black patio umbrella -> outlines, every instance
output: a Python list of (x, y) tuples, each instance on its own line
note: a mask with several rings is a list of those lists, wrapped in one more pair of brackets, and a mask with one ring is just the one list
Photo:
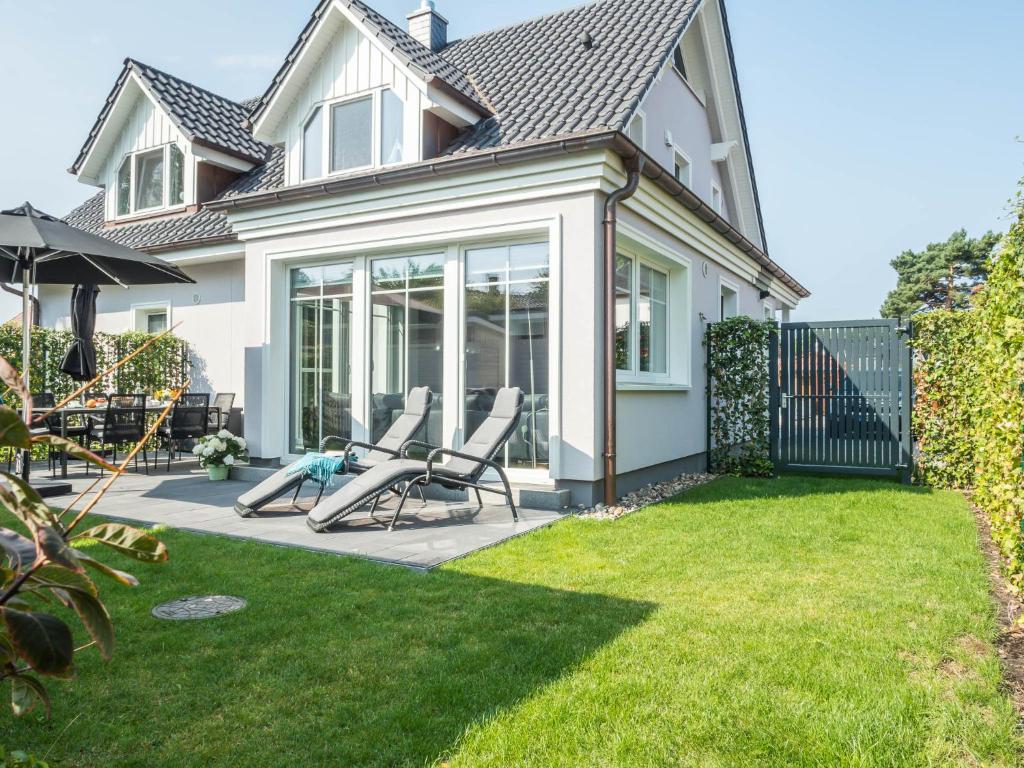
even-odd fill
[[(30, 318), (30, 289), (33, 284), (77, 285), (81, 284), (129, 286), (133, 285), (195, 282), (175, 266), (156, 257), (123, 246), (99, 236), (80, 230), (35, 209), (28, 202), (17, 208), (0, 212), (0, 282), (21, 283), (23, 296), (22, 325), (23, 329), (22, 368), (27, 396), (31, 347)], [(29, 463), (27, 454), (22, 456), (22, 477), (28, 479)], [(27, 414), (30, 403), (26, 401), (23, 405)]]
[(74, 287), (71, 300), (71, 323), (74, 340), (66, 353), (61, 365), (61, 371), (76, 381), (83, 382), (92, 380), (96, 374), (96, 352), (93, 341), (96, 317), (96, 300), (99, 290), (97, 286), (90, 284), (79, 284)]

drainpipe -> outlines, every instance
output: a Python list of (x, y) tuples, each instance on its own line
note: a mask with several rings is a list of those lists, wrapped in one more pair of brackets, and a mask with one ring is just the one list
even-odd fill
[(630, 198), (638, 188), (644, 163), (643, 155), (639, 153), (634, 157), (627, 160), (627, 182), (625, 186), (612, 192), (606, 200), (603, 224), (604, 230), (604, 417), (605, 426), (604, 467), (604, 503), (610, 507), (617, 503), (616, 483), (616, 357), (615, 353), (616, 331), (615, 315), (616, 305), (615, 283), (616, 269), (618, 204), (623, 200)]

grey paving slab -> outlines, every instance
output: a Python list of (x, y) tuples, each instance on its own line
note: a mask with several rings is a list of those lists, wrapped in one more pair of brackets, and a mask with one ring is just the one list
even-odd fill
[[(162, 469), (149, 475), (131, 473), (120, 478), (98, 507), (95, 513), (113, 519), (174, 528), (367, 559), (419, 569), (428, 569), (559, 521), (564, 514), (547, 510), (519, 509), (520, 520), (514, 523), (507, 506), (486, 506), (480, 510), (463, 502), (430, 502), (425, 506), (410, 501), (394, 531), (388, 532), (381, 521), (389, 521), (397, 502), (393, 501), (380, 505), (375, 521), (363, 511), (342, 522), (329, 532), (316, 534), (307, 527), (303, 510), (313, 502), (312, 492), (301, 495), (297, 510), (285, 501), (258, 518), (242, 519), (233, 512), (233, 502), (251, 484), (235, 481), (212, 483), (194, 464), (184, 463), (167, 472)], [(73, 475), (69, 478), (76, 494), (84, 490), (94, 478)]]

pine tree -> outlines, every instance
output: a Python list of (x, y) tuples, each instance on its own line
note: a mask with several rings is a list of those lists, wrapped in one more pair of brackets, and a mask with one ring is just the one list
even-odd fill
[(897, 286), (887, 297), (880, 310), (883, 318), (907, 317), (917, 312), (940, 308), (949, 310), (966, 308), (977, 287), (986, 281), (985, 264), (1001, 237), (991, 231), (978, 238), (969, 238), (965, 229), (953, 233), (946, 242), (929, 244), (923, 252), (905, 251), (890, 263), (898, 275)]

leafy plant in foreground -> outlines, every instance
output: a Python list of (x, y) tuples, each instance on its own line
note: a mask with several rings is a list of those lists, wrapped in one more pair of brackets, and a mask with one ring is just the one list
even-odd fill
[[(157, 563), (167, 560), (167, 548), (151, 534), (123, 524), (106, 523), (80, 531), (80, 525), (146, 442), (144, 438), (119, 466), (115, 467), (76, 443), (48, 434), (32, 434), (28, 425), (42, 421), (48, 413), (35, 417), (27, 411), (24, 422), (16, 411), (0, 405), (0, 447), (27, 452), (40, 445), (65, 451), (112, 473), (81, 511), (71, 516), (71, 508), (102, 481), (98, 479), (61, 512), (54, 512), (31, 486), (15, 475), (0, 472), (0, 502), (16, 519), (23, 530), (0, 527), (0, 683), (10, 685), (11, 704), (15, 715), (25, 715), (41, 703), (49, 713), (49, 701), (42, 677), (69, 678), (74, 675), (74, 655), (94, 645), (103, 659), (109, 659), (114, 649), (114, 629), (93, 577), (98, 575), (132, 587), (138, 584), (134, 576), (109, 566), (80, 547), (83, 543), (97, 543), (142, 562)], [(27, 400), (27, 392), (16, 370), (0, 357), (0, 378), (18, 395)], [(61, 607), (75, 613), (90, 641), (77, 648), (68, 622), (53, 612)], [(149, 438), (170, 410), (169, 404), (151, 429)]]

